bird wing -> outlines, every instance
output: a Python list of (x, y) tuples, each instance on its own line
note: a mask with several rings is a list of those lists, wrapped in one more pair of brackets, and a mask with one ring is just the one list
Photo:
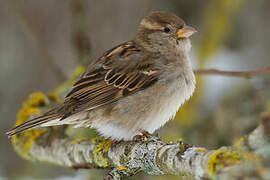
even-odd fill
[(149, 61), (149, 58), (152, 58), (150, 54), (144, 53), (135, 45), (133, 41), (129, 41), (114, 48), (108, 51), (93, 64), (89, 66), (85, 73), (81, 77), (73, 86), (72, 90), (67, 95), (64, 102), (65, 112), (61, 119), (65, 119), (71, 115), (81, 111), (94, 109), (103, 105), (111, 103), (128, 96), (136, 92), (144, 89), (154, 84), (159, 79), (160, 69), (154, 65), (153, 61)]
[(149, 87), (153, 85), (158, 79), (161, 71), (154, 63), (153, 54), (150, 54), (137, 47), (133, 41), (129, 41), (114, 48), (106, 52), (104, 55), (91, 65), (88, 68), (82, 75), (78, 81), (73, 85), (72, 89), (65, 98), (64, 103), (58, 106), (39, 117), (25, 121), (25, 122), (13, 128), (7, 132), (7, 135), (12, 136), (20, 133), (24, 131), (41, 125), (56, 119), (62, 120), (78, 112), (94, 109), (103, 105), (111, 103), (128, 96), (134, 93)]

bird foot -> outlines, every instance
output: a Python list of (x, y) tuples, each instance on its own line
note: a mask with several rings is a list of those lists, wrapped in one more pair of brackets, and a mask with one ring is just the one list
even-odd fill
[(112, 146), (116, 146), (122, 142), (124, 141), (122, 140), (118, 141), (120, 140), (111, 140), (112, 145), (111, 143)]
[(158, 141), (161, 139), (157, 136), (153, 136), (155, 135), (148, 133), (150, 132), (145, 131), (141, 131), (141, 135), (137, 135), (133, 137), (133, 140), (136, 141)]

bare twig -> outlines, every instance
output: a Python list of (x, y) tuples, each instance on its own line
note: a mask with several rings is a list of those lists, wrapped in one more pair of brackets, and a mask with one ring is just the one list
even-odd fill
[(217, 75), (226, 76), (239, 77), (248, 79), (254, 76), (263, 75), (269, 74), (270, 76), (270, 67), (268, 67), (264, 68), (255, 70), (247, 71), (226, 71), (214, 69), (200, 69), (194, 70), (195, 73), (199, 75)]

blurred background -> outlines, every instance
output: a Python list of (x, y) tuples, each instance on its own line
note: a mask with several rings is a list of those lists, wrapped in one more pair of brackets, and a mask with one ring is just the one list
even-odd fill
[[(9, 140), (4, 134), (16, 122), (16, 114), (29, 94), (36, 91), (49, 92), (71, 77), (71, 72), (79, 65), (88, 65), (90, 61), (99, 57), (105, 51), (118, 44), (133, 38), (138, 24), (143, 17), (152, 11), (159, 10), (173, 12), (181, 17), (189, 24), (197, 28), (199, 32), (192, 37), (192, 62), (194, 68), (214, 68), (222, 70), (247, 70), (263, 68), (270, 65), (270, 34), (270, 1), (266, 0), (169, 0), (118, 0), (114, 1), (104, 0), (26, 0), (22, 1), (10, 0), (0, 0), (0, 112), (1, 116), (0, 127), (0, 180), (25, 180), (46, 179), (57, 180), (80, 179), (84, 180), (93, 179), (101, 179), (107, 172), (103, 170), (81, 170), (77, 171), (48, 164), (30, 162), (22, 159), (15, 153)], [(270, 76), (260, 76), (249, 79), (216, 76), (206, 76), (202, 75), (196, 77), (198, 82), (196, 92), (190, 101), (181, 108), (176, 117), (157, 132), (165, 142), (170, 142), (182, 138), (185, 142), (210, 149), (233, 144), (233, 142), (254, 129), (259, 122), (260, 114), (265, 111), (270, 111)], [(128, 179), (168, 179), (179, 179), (179, 177), (171, 176), (152, 176), (142, 174)]]

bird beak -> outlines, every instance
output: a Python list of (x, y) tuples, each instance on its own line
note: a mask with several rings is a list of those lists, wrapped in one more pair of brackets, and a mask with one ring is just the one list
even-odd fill
[(188, 38), (192, 35), (198, 31), (194, 28), (190, 26), (185, 25), (183, 28), (178, 30), (175, 34), (175, 35), (177, 38), (178, 39), (184, 38)]

